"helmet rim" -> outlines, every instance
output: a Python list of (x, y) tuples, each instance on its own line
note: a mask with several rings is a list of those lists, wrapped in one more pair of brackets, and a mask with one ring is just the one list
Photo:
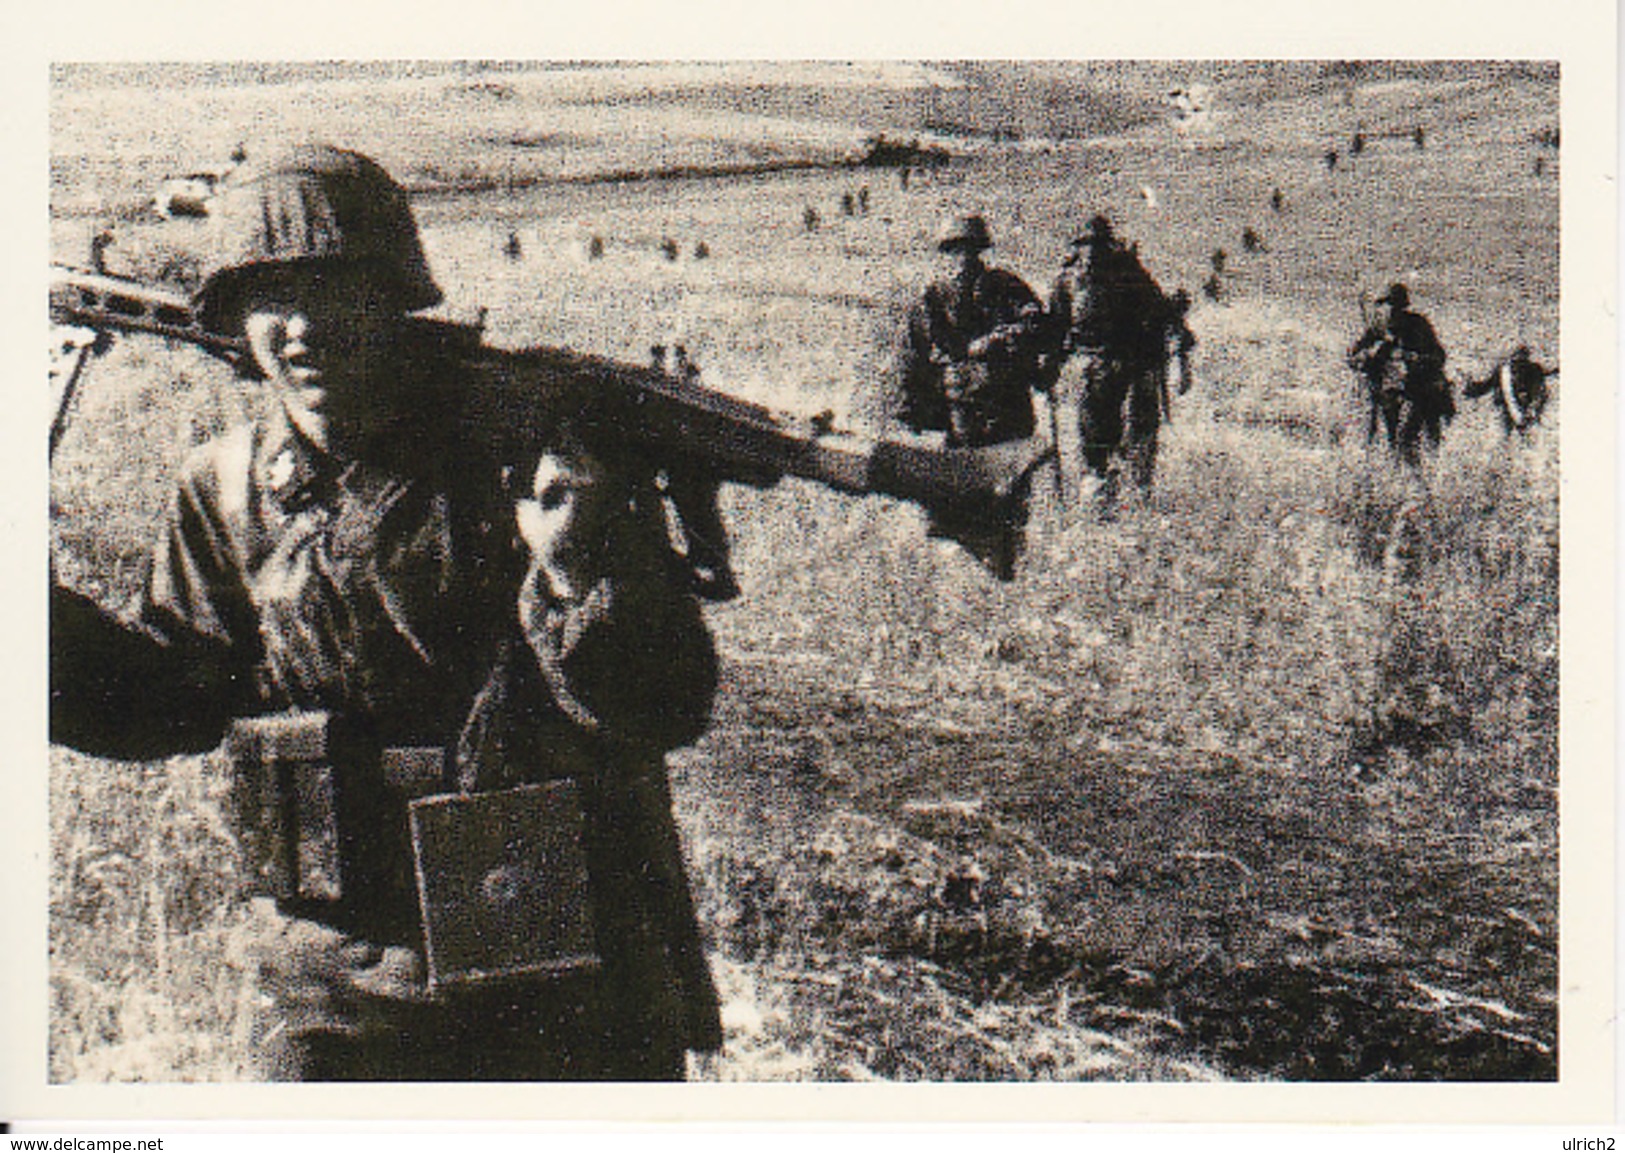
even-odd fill
[(230, 321), (230, 307), (247, 281), (269, 269), (350, 265), (375, 266), (391, 290), (394, 303), (404, 314), (439, 304), (444, 296), (430, 273), (406, 191), (374, 161), (361, 154), (321, 143), (290, 148), (259, 167), (238, 170), (217, 196), (213, 258), (192, 301), (202, 323), (217, 331)]

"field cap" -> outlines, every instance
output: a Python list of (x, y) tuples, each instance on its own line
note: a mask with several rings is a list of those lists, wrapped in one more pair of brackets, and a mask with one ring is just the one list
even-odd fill
[(1097, 213), (1090, 218), (1083, 230), (1071, 243), (1073, 247), (1081, 247), (1097, 243), (1110, 243), (1116, 238), (1109, 220), (1104, 214)]
[(1395, 282), (1390, 285), (1384, 295), (1377, 298), (1376, 303), (1382, 304), (1386, 303), (1400, 309), (1408, 308), (1409, 296), (1407, 288), (1403, 283)]
[(976, 251), (984, 250), (993, 246), (991, 235), (984, 218), (978, 214), (966, 214), (952, 217), (943, 224), (937, 235), (936, 244), (939, 251), (967, 250)]
[(323, 144), (305, 144), (259, 164), (250, 163), (234, 171), (218, 193), (211, 210), (216, 244), (193, 303), (204, 325), (219, 331), (238, 286), (255, 271), (267, 268), (320, 264), (365, 265), (377, 270), (403, 313), (438, 305), (443, 295), (430, 274), (406, 193), (375, 161), (358, 153)]

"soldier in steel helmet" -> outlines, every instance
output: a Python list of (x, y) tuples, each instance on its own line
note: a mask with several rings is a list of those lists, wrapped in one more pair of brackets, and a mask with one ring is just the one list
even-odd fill
[(1380, 420), (1388, 446), (1409, 463), (1417, 464), (1422, 444), (1437, 448), (1444, 426), (1456, 413), (1450, 385), (1443, 372), (1447, 355), (1428, 318), (1412, 309), (1407, 285), (1395, 281), (1376, 301), (1365, 329), (1348, 351), (1347, 365), (1362, 378), (1368, 400), (1367, 442), (1376, 440)]
[[(210, 328), (246, 339), (248, 370), (266, 379), (277, 402), (260, 418), (205, 445), (186, 466), (152, 564), (137, 630), (62, 587), (52, 588), (51, 738), (98, 755), (143, 759), (215, 747), (230, 732), (238, 786), (274, 792), (295, 826), (293, 856), (248, 862), (251, 877), (278, 876), (272, 897), (253, 900), (241, 951), (270, 1007), (254, 1031), (254, 1056), (267, 1078), (380, 1080), (671, 1079), (683, 1076), (686, 1051), (720, 1047), (720, 1019), (675, 831), (662, 754), (704, 731), (716, 680), (715, 654), (682, 565), (671, 553), (654, 479), (568, 427), (524, 460), (495, 460), (475, 439), (454, 437), (461, 399), (450, 358), (414, 340), (410, 314), (439, 302), (405, 193), (373, 160), (335, 148), (311, 145), (233, 173), (216, 202), (220, 252), (194, 303)], [(599, 963), (435, 987), (426, 978), (422, 863), (407, 811), (425, 793), (485, 797), (561, 778), (575, 784), (590, 933)], [(309, 796), (266, 769), (295, 745), (332, 766)], [(483, 878), (494, 901), (518, 873), (498, 867)], [(273, 833), (246, 827), (245, 846), (273, 843)]]
[(1042, 305), (1028, 285), (1012, 272), (986, 265), (983, 255), (994, 243), (984, 217), (975, 214), (952, 217), (939, 231), (935, 245), (945, 264), (944, 274), (932, 282), (911, 311), (901, 355), (902, 399), (900, 419), (915, 431), (944, 431), (949, 447), (978, 447), (1032, 436), (1035, 425), (1032, 391), (1037, 383), (1043, 316)]
[[(1142, 493), (1153, 485), (1161, 424), (1172, 415), (1167, 383), (1171, 358), (1177, 358), (1181, 394), (1190, 388), (1189, 354), (1196, 341), (1186, 321), (1190, 298), (1181, 292), (1167, 296), (1138, 257), (1137, 247), (1123, 243), (1105, 215), (1095, 214), (1072, 242), (1050, 297), (1051, 350), (1050, 374), (1055, 377), (1056, 407), (1078, 415), (1062, 424), (1077, 427), (1077, 452), (1062, 444), (1063, 467), (1069, 479), (1080, 468), (1067, 458), (1077, 455), (1098, 480), (1102, 516), (1114, 516), (1124, 464)], [(1070, 437), (1071, 427), (1061, 428), (1062, 437)]]

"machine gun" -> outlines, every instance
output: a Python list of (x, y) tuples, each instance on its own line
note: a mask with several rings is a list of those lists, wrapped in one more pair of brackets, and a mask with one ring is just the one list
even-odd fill
[[(1042, 437), (969, 450), (891, 438), (874, 438), (834, 429), (825, 419), (793, 417), (705, 387), (691, 376), (552, 347), (503, 349), (487, 346), (480, 326), (412, 317), (406, 335), (418, 353), (449, 360), (466, 390), (462, 406), (469, 430), (499, 453), (519, 453), (557, 429), (562, 418), (597, 442), (625, 444), (666, 474), (770, 488), (786, 475), (812, 480), (845, 493), (887, 495), (918, 505), (940, 525), (968, 527), (958, 539), (980, 557), (989, 531), (1019, 539), (1032, 472), (1047, 459), (1051, 447)], [(52, 321), (91, 334), (67, 345), (73, 364), (64, 376), (51, 435), (52, 451), (65, 429), (85, 362), (108, 347), (110, 333), (144, 333), (188, 343), (237, 367), (250, 355), (245, 342), (210, 331), (199, 321), (187, 296), (160, 286), (53, 264), (48, 298)]]

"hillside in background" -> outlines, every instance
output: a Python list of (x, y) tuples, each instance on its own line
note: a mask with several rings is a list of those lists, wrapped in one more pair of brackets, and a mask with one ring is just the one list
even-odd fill
[(1381, 105), (1405, 102), (1404, 92), (1475, 87), (1554, 89), (1555, 75), (1531, 65), (1271, 63), (1029, 63), (855, 64), (771, 62), (570, 66), (461, 64), (60, 65), (52, 70), (52, 213), (131, 211), (167, 176), (220, 168), (237, 145), (315, 134), (367, 151), (416, 190), (760, 165), (856, 160), (875, 134), (925, 140), (962, 151), (994, 142), (1065, 143), (1115, 136), (1178, 118), (1181, 95), (1195, 94), (1209, 120), (1290, 100), (1295, 116), (1315, 101), (1334, 106), (1362, 90)]

